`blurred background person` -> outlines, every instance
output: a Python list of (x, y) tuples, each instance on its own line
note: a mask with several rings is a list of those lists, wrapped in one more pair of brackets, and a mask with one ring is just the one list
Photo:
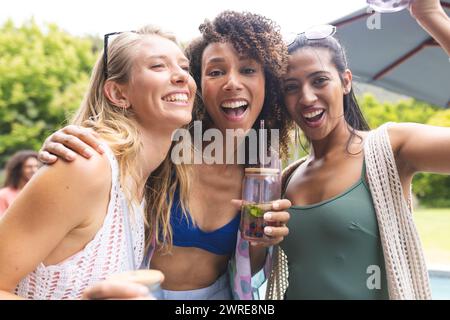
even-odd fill
[(13, 154), (6, 164), (5, 169), (5, 181), (3, 186), (0, 190), (0, 217), (11, 204), (21, 190), (37, 171), (41, 164), (37, 158), (37, 152), (30, 150), (22, 150)]

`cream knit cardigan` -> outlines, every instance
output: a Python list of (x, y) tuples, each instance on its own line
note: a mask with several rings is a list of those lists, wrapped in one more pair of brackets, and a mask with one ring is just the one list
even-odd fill
[[(364, 148), (368, 182), (376, 213), (385, 262), (388, 286), (389, 298), (397, 300), (408, 299), (431, 299), (431, 293), (426, 265), (418, 234), (412, 217), (411, 190), (408, 204), (404, 199), (401, 184), (387, 130), (391, 123), (387, 123), (370, 132), (366, 138)], [(288, 285), (287, 258), (278, 246), (274, 251), (273, 270), (269, 280), (266, 298), (271, 299), (283, 299), (285, 291)], [(304, 160), (304, 158), (288, 166), (283, 173), (283, 188), (287, 179)]]

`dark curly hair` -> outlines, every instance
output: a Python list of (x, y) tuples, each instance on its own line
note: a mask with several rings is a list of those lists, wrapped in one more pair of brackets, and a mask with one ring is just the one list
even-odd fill
[(283, 158), (288, 156), (289, 131), (293, 126), (284, 106), (282, 83), (282, 75), (286, 72), (288, 55), (286, 46), (282, 38), (279, 26), (271, 20), (263, 16), (247, 12), (223, 11), (212, 21), (206, 20), (199, 28), (201, 36), (190, 43), (186, 49), (186, 54), (190, 61), (191, 73), (196, 82), (198, 88), (193, 120), (210, 120), (202, 101), (201, 94), (201, 63), (204, 50), (210, 43), (231, 43), (238, 53), (254, 59), (263, 65), (265, 79), (265, 97), (262, 110), (253, 127), (258, 130), (260, 120), (265, 119), (265, 129), (279, 129), (280, 143), (280, 153)]

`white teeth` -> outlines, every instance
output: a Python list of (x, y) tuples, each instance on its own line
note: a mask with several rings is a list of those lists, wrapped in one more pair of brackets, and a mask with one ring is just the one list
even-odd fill
[(173, 102), (177, 101), (182, 102), (187, 102), (188, 100), (188, 95), (183, 93), (175, 93), (177, 94), (172, 94), (167, 96), (163, 98), (164, 101)]
[(316, 110), (318, 111), (314, 111), (309, 113), (304, 114), (303, 116), (308, 119), (312, 118), (322, 113), (325, 110)]
[(244, 106), (248, 104), (247, 101), (241, 100), (242, 101), (238, 101), (226, 102), (221, 105), (224, 108), (232, 108), (230, 109), (238, 108)]

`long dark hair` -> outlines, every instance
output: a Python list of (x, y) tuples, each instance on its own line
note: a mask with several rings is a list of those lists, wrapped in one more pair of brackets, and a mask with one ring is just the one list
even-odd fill
[[(292, 44), (288, 46), (288, 53), (291, 54), (298, 50), (306, 48), (322, 48), (328, 50), (331, 55), (331, 60), (338, 72), (341, 80), (343, 83), (343, 74), (348, 67), (347, 58), (344, 49), (337, 39), (331, 36), (317, 40), (309, 40), (301, 33)], [(353, 138), (356, 136), (363, 140), (356, 132), (356, 130), (365, 131), (369, 131), (370, 127), (364, 117), (357, 101), (352, 84), (352, 87), (349, 93), (343, 95), (344, 117), (349, 129), (351, 135), (347, 143), (347, 150)]]
[(5, 168), (6, 176), (4, 184), (4, 187), (10, 187), (16, 189), (19, 187), (19, 184), (22, 177), (22, 169), (24, 164), (29, 158), (33, 158), (38, 159), (38, 155), (37, 152), (30, 150), (24, 150), (16, 153), (10, 158), (6, 164)]

